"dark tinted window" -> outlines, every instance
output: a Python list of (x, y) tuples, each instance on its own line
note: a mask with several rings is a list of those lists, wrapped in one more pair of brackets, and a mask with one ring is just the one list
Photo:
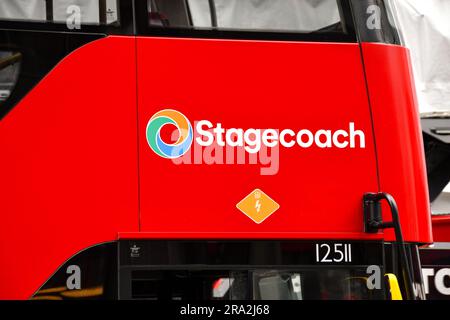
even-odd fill
[(390, 0), (352, 0), (353, 11), (359, 35), (360, 41), (365, 42), (377, 42), (393, 44), (401, 44), (401, 39), (399, 31), (396, 26), (395, 19), (394, 1)]
[(369, 290), (367, 286), (367, 275), (364, 268), (356, 269), (340, 268), (342, 269), (314, 269), (306, 270), (302, 269), (286, 270), (261, 269), (257, 270), (172, 270), (140, 270), (132, 271), (131, 280), (131, 298), (136, 299), (161, 300), (342, 300), (383, 299), (384, 295), (382, 290)]
[(86, 300), (117, 299), (117, 243), (104, 243), (90, 248), (77, 254), (62, 265), (40, 289), (33, 295), (32, 300), (74, 300), (81, 299)]
[(22, 57), (21, 53), (14, 51), (0, 50), (0, 106), (9, 98), (17, 82), (20, 68), (20, 64)]

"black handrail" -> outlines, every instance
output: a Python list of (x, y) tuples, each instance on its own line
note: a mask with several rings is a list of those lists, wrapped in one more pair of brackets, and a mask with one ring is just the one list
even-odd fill
[[(416, 300), (416, 296), (414, 289), (413, 278), (409, 261), (407, 257), (406, 249), (401, 227), (397, 204), (396, 203), (392, 195), (382, 192), (377, 193), (366, 193), (364, 196), (363, 201), (365, 221), (365, 231), (369, 233), (376, 233), (379, 229), (394, 228), (395, 232), (396, 241), (399, 247), (400, 255), (400, 262), (402, 270), (402, 274), (406, 289), (407, 300)], [(390, 208), (392, 217), (392, 221), (388, 222), (383, 222), (381, 212), (381, 200), (386, 200)]]
[(21, 61), (22, 57), (22, 54), (17, 52), (18, 53), (14, 53), (11, 55), (6, 57), (0, 58), (0, 70), (2, 70), (7, 67)]

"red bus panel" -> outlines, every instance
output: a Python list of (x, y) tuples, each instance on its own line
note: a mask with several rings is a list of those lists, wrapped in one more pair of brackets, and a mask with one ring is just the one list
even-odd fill
[[(384, 192), (390, 193), (396, 200), (398, 207), (405, 241), (428, 243), (432, 242), (431, 221), (423, 143), (420, 122), (412, 76), (408, 49), (399, 46), (369, 43), (362, 43), (362, 50), (366, 72), (374, 124), (380, 182), (380, 189)], [(394, 240), (393, 231), (387, 231), (389, 235), (388, 239)], [(390, 216), (386, 215), (386, 220), (390, 220)], [(388, 214), (388, 210), (383, 210)]]
[(0, 185), (2, 222), (0, 226), (0, 299), (25, 299), (30, 297), (65, 261), (78, 252), (98, 243), (116, 240), (118, 231), (138, 231), (137, 167), (136, 150), (137, 143), (136, 126), (135, 65), (134, 38), (109, 37), (81, 47), (61, 61), (0, 123), (0, 147), (2, 151)]
[[(139, 237), (254, 238), (316, 238), (320, 237), (333, 238), (366, 239), (374, 236), (363, 234), (362, 196), (366, 192), (378, 190), (375, 154), (370, 115), (359, 48), (358, 44), (184, 39), (139, 37), (137, 41), (141, 231), (147, 233)], [(172, 109), (184, 114), (194, 127), (196, 121), (207, 120), (224, 128), (294, 130), (349, 130), (350, 122), (365, 134), (365, 147), (361, 148), (358, 140), (355, 148), (321, 148), (316, 145), (304, 149), (298, 146), (279, 148), (279, 161), (272, 172), (263, 176), (261, 169), (270, 165), (248, 164), (226, 164), (225, 155), (208, 160), (208, 153), (194, 140), (190, 149), (183, 158), (184, 163), (164, 158), (152, 151), (146, 137), (146, 129), (150, 120), (158, 111)], [(260, 189), (279, 204), (280, 208), (263, 222), (256, 223), (236, 208), (237, 203), (256, 189)], [(122, 235), (133, 238), (138, 235)]]

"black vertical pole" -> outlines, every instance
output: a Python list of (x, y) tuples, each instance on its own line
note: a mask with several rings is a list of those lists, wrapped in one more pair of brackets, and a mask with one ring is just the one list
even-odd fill
[(106, 25), (107, 23), (107, 11), (106, 0), (99, 0), (99, 19), (100, 25)]
[(215, 28), (219, 27), (218, 26), (217, 15), (216, 9), (215, 2), (214, 0), (208, 0), (209, 2), (210, 11), (211, 19), (211, 26)]
[(47, 22), (53, 22), (53, 0), (46, 0), (46, 18)]

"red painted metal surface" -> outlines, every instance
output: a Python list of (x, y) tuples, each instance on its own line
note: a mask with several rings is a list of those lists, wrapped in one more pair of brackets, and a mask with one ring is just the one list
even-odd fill
[[(398, 202), (406, 241), (432, 242), (423, 151), (407, 51), (402, 47), (363, 44), (363, 49), (374, 127), (368, 102), (360, 48), (357, 44), (175, 39), (138, 37), (109, 37), (84, 46), (67, 57), (0, 123), (1, 174), (0, 275), (0, 298), (29, 298), (64, 261), (76, 253), (92, 245), (121, 238), (229, 238), (381, 239), (383, 234), (370, 235), (363, 233), (362, 197), (365, 192), (383, 191), (391, 193)], [(158, 111), (171, 108), (183, 112), (191, 121), (206, 120), (231, 128), (335, 130), (348, 128), (350, 122), (365, 133), (365, 148), (329, 149), (292, 147), (279, 149), (279, 169), (272, 175), (260, 175), (261, 164), (176, 164), (155, 154), (148, 145), (145, 134), (147, 122)], [(257, 187), (280, 204), (281, 208), (259, 225), (236, 209), (236, 204)], [(380, 189), (377, 182), (377, 158), (378, 162)]]
[[(303, 232), (261, 232), (249, 233), (227, 232), (205, 232), (201, 233), (185, 232), (122, 232), (117, 235), (119, 239), (181, 239), (228, 239), (256, 239), (260, 240), (265, 239), (303, 239), (307, 240), (320, 239), (345, 240), (350, 239), (361, 239), (361, 232), (350, 233), (316, 232), (307, 233)], [(365, 234), (363, 240), (383, 240), (383, 235), (381, 232), (376, 234)]]
[(135, 55), (133, 38), (110, 37), (86, 45), (68, 56), (28, 94), (12, 112), (0, 122), (0, 169), (0, 210), (2, 218), (0, 225), (0, 299), (27, 299), (71, 256), (92, 245), (117, 239), (117, 231), (137, 231), (138, 227), (136, 102), (135, 89)]
[[(362, 47), (372, 111), (377, 153), (380, 184), (380, 189), (393, 195), (397, 202), (405, 240), (415, 242), (429, 243), (433, 241), (431, 230), (431, 222), (424, 152), (420, 122), (411, 69), (410, 59), (408, 49), (398, 46), (379, 44), (363, 43)], [(387, 239), (393, 239), (392, 231), (387, 231)], [(386, 219), (391, 219), (387, 214)]]
[[(363, 233), (362, 197), (364, 192), (378, 191), (374, 143), (359, 46), (354, 44), (178, 39), (137, 37), (140, 170), (141, 230), (151, 237), (175, 237), (296, 238), (322, 236), (329, 238), (367, 239), (373, 237)], [(150, 148), (145, 137), (147, 123), (154, 114), (163, 109), (175, 109), (182, 113), (193, 123), (199, 120), (208, 120), (214, 123), (220, 122), (224, 128), (299, 129), (348, 129), (349, 122), (354, 122), (356, 128), (364, 131), (366, 143), (365, 149), (321, 149), (314, 146), (308, 149), (280, 147), (279, 171), (273, 175), (260, 175), (260, 166), (245, 164), (176, 164), (155, 154)], [(281, 208), (259, 225), (254, 222), (236, 208), (236, 204), (256, 188), (260, 189), (280, 204)]]
[(433, 238), (435, 242), (450, 242), (450, 214), (448, 215), (438, 215), (432, 216), (432, 222)]

